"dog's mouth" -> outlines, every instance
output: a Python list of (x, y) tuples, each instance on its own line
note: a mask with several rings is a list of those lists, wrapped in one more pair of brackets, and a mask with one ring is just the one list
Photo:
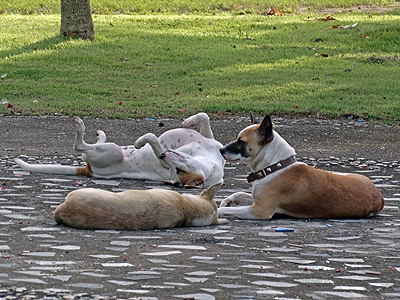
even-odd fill
[(233, 158), (228, 155), (224, 154), (222, 155), (224, 159), (230, 162), (237, 162), (241, 160), (238, 158)]
[(239, 159), (233, 159), (225, 158), (227, 161), (232, 162), (238, 162), (241, 160)]
[(186, 159), (184, 155), (183, 155), (178, 152), (172, 151), (173, 150), (168, 150), (166, 151), (159, 156), (160, 159), (163, 160), (167, 157), (167, 153), (170, 156), (171, 155), (176, 157), (182, 160)]

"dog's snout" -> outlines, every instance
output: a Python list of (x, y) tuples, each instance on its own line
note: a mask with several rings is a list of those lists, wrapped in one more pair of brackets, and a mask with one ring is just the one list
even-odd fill
[(161, 153), (159, 157), (160, 159), (164, 159), (166, 156), (165, 152), (163, 153)]

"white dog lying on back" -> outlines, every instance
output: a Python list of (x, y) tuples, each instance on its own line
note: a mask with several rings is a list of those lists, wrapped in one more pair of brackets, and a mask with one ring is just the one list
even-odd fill
[[(85, 128), (83, 121), (78, 116), (74, 119), (77, 132), (73, 149), (82, 153), (83, 158), (87, 163), (86, 167), (78, 167), (61, 165), (43, 164), (33, 165), (27, 163), (20, 159), (14, 160), (23, 170), (42, 173), (72, 175), (83, 175), (104, 178), (122, 178), (172, 181), (172, 183), (179, 183), (185, 186), (201, 187), (208, 186), (221, 182), (223, 177), (225, 160), (219, 152), (222, 144), (215, 140), (211, 129), (208, 115), (204, 113), (199, 113), (184, 120), (182, 124), (184, 128), (173, 129), (163, 133), (158, 139), (153, 133), (148, 133), (138, 139), (133, 146), (119, 146), (114, 143), (106, 143), (106, 137), (103, 131), (97, 130), (97, 144), (87, 144), (83, 139)], [(199, 132), (188, 127), (200, 124)]]
[(174, 191), (160, 189), (142, 190), (129, 190), (117, 193), (92, 188), (76, 190), (68, 194), (65, 201), (56, 208), (54, 215), (54, 219), (60, 224), (64, 224), (73, 227), (84, 229), (140, 230), (166, 228), (189, 226), (205, 226), (215, 224), (224, 224), (229, 222), (225, 219), (218, 219), (217, 208), (214, 198), (216, 192), (221, 184), (218, 183), (202, 191), (200, 195), (180, 194)]

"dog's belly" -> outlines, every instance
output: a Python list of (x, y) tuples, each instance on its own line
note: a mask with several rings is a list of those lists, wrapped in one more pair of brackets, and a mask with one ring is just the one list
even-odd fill
[(161, 145), (166, 149), (172, 149), (174, 150), (179, 148), (190, 143), (205, 139), (205, 137), (203, 136), (198, 132), (192, 129), (178, 128), (167, 131), (161, 135), (160, 134), (159, 140)]
[(129, 158), (131, 155), (133, 151), (137, 151), (139, 149), (137, 149), (133, 146), (123, 146), (125, 147), (121, 147), (121, 152), (122, 150), (123, 157), (129, 159)]
[(160, 160), (155, 155), (149, 144), (140, 149), (136, 149), (132, 146), (120, 147), (123, 154), (123, 159), (115, 163), (98, 167), (97, 164), (91, 164), (91, 168), (93, 173), (93, 177), (104, 178), (108, 179), (115, 178), (124, 178), (150, 180), (166, 180), (170, 179), (170, 170), (161, 164)]

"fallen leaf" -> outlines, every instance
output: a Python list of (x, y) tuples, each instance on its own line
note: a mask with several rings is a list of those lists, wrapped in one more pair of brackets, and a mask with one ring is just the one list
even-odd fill
[(354, 23), (354, 24), (343, 26), (341, 26), (341, 29), (345, 29), (354, 28), (359, 25), (357, 24), (359, 23)]
[(331, 16), (328, 16), (324, 18), (316, 18), (309, 21), (314, 22), (328, 21), (330, 21), (337, 20), (335, 18)]
[(326, 31), (334, 29), (339, 28), (340, 25), (333, 25), (329, 26), (329, 27), (325, 29)]
[(280, 10), (276, 8), (271, 8), (267, 13), (267, 15), (269, 15), (282, 16), (282, 14)]
[(359, 23), (354, 23), (354, 24), (342, 26), (343, 25), (334, 25), (330, 26), (324, 30), (340, 29), (348, 29), (355, 28), (358, 24)]

